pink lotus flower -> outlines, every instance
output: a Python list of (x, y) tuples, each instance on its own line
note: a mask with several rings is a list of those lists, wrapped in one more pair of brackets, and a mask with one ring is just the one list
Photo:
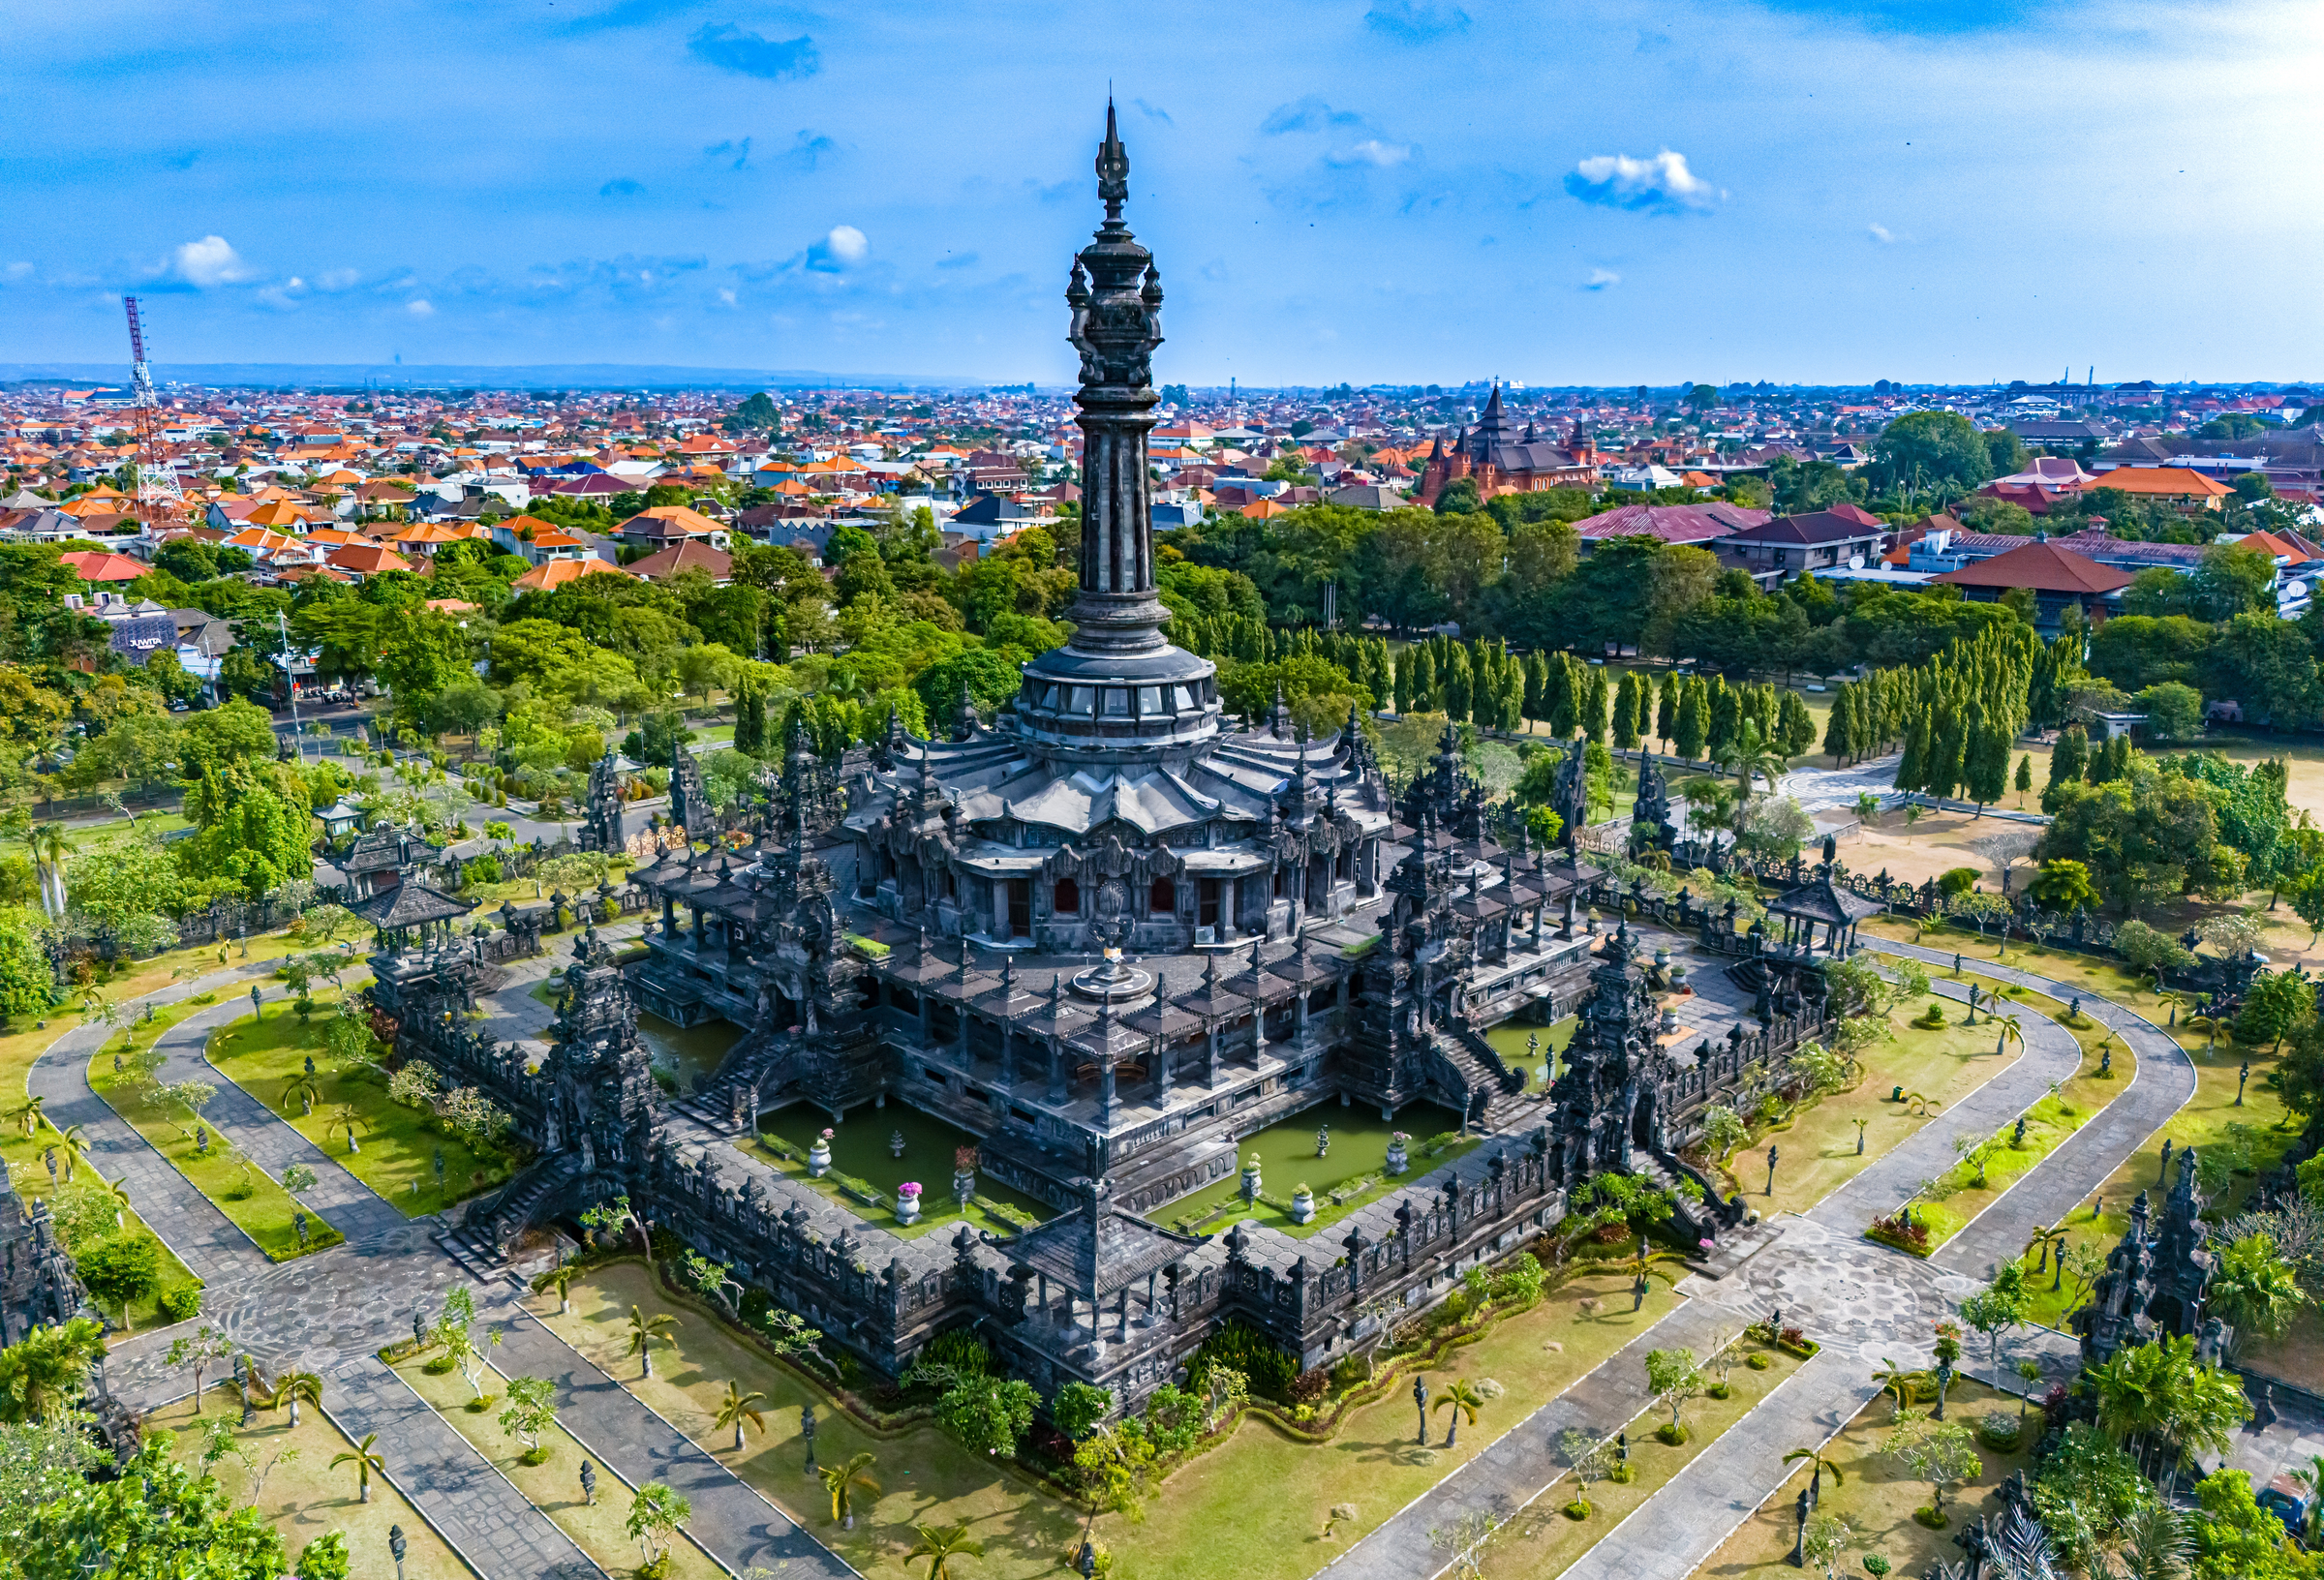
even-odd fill
[(820, 1139), (827, 1142), (833, 1139), (835, 1135), (835, 1130), (827, 1128), (820, 1132)]
[(906, 1198), (917, 1198), (922, 1194), (923, 1188), (920, 1183), (907, 1181), (899, 1186), (899, 1196)]

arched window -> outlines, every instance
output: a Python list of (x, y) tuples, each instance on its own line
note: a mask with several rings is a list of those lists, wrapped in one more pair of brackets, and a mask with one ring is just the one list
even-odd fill
[(1073, 878), (1058, 878), (1054, 885), (1053, 908), (1055, 913), (1061, 915), (1078, 915), (1081, 905), (1078, 884)]
[(1175, 914), (1175, 883), (1169, 875), (1160, 875), (1152, 880), (1149, 896), (1149, 912), (1157, 916), (1167, 916)]

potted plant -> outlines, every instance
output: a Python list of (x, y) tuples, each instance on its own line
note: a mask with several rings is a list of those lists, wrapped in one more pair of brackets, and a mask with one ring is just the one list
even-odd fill
[(953, 1192), (963, 1212), (975, 1192), (976, 1184), (976, 1170), (980, 1160), (977, 1149), (972, 1146), (956, 1147)]
[(908, 1226), (916, 1222), (921, 1212), (922, 1186), (918, 1182), (907, 1181), (899, 1186), (896, 1215), (900, 1224)]
[(1304, 1181), (1296, 1186), (1291, 1204), (1291, 1216), (1296, 1224), (1303, 1225), (1314, 1219), (1316, 1208), (1312, 1191)]
[(1262, 1188), (1262, 1171), (1260, 1155), (1255, 1152), (1249, 1155), (1242, 1168), (1240, 1178), (1240, 1194), (1246, 1204), (1256, 1202)]
[(827, 1128), (821, 1131), (810, 1150), (808, 1158), (810, 1176), (820, 1178), (829, 1171), (832, 1166), (832, 1155), (831, 1142), (835, 1133), (833, 1129)]
[(1410, 1139), (1408, 1133), (1397, 1131), (1391, 1133), (1386, 1155), (1385, 1172), (1391, 1176), (1398, 1176), (1409, 1170), (1410, 1163), (1407, 1147)]

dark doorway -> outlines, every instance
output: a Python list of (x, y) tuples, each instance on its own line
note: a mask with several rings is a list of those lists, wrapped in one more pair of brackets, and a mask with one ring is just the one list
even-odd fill
[(1012, 935), (1030, 934), (1030, 880), (1021, 879), (1007, 880), (1007, 919)]
[(1219, 880), (1212, 878), (1201, 878), (1199, 882), (1197, 926), (1215, 928), (1219, 920)]

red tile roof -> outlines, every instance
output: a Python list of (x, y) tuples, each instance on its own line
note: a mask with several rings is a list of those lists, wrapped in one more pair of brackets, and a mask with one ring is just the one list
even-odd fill
[(1932, 577), (1933, 582), (1964, 587), (2004, 590), (2023, 587), (2036, 592), (2079, 595), (2104, 594), (2129, 586), (2132, 575), (2102, 564), (2055, 542), (2035, 539), (2003, 553)]

